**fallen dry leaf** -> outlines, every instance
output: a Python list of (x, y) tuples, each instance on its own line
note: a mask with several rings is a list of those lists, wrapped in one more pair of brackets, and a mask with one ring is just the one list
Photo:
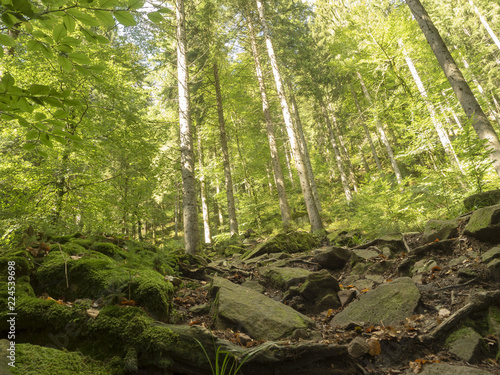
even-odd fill
[(99, 314), (99, 310), (91, 308), (86, 310), (86, 314), (90, 317), (95, 319)]
[(377, 356), (381, 354), (381, 346), (379, 340), (378, 340), (374, 338), (370, 338), (368, 341), (369, 347), (370, 348), (368, 353), (372, 356)]

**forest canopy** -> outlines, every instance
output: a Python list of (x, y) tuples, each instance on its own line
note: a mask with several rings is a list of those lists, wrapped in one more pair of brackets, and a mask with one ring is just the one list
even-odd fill
[[(360, 0), (197, 0), (193, 1), (119, 0), (0, 0), (0, 242), (9, 245), (23, 231), (102, 233), (147, 239), (161, 246), (174, 239), (190, 253), (207, 244), (247, 232), (266, 234), (290, 229), (350, 231), (363, 238), (399, 231), (421, 230), (429, 218), (451, 218), (464, 213), (462, 201), (467, 195), (498, 187), (500, 170), (500, 81), (500, 4), (485, 0)], [(437, 56), (435, 48), (440, 39), (448, 49), (449, 57)], [(454, 81), (471, 88), (469, 97), (460, 97), (465, 89), (452, 87)]]

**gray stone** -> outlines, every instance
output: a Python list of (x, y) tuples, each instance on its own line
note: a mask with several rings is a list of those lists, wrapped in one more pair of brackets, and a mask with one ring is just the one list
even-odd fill
[(464, 205), (467, 211), (471, 211), (476, 209), (494, 205), (500, 204), (500, 190), (493, 190), (484, 192), (472, 195), (464, 199)]
[(475, 211), (471, 216), (469, 221), (464, 230), (464, 234), (478, 239), (482, 241), (496, 243), (500, 243), (500, 204), (483, 208), (482, 208)]
[(386, 279), (382, 276), (378, 275), (371, 275), (367, 274), (366, 276), (365, 274), (365, 279), (371, 280), (376, 283), (378, 284), (382, 284), (385, 280)]
[(350, 356), (354, 358), (358, 358), (361, 357), (369, 352), (370, 348), (369, 344), (364, 339), (360, 337), (355, 337), (348, 345), (348, 352)]
[(412, 280), (406, 277), (397, 279), (391, 282), (380, 285), (377, 289), (368, 292), (364, 294), (357, 300), (348, 305), (344, 310), (335, 316), (330, 323), (333, 327), (340, 326), (344, 326), (352, 322), (363, 322), (369, 324), (379, 324), (392, 325), (398, 323), (413, 314), (420, 298), (420, 292)]
[(212, 283), (211, 293), (214, 298), (214, 302), (212, 306), (212, 314), (215, 315), (215, 324), (218, 329), (224, 329), (228, 328), (237, 329), (247, 333), (254, 339), (275, 340), (289, 336), (297, 329), (310, 328), (314, 326), (314, 321), (291, 308), (279, 302), (273, 300), (259, 293), (252, 290), (233, 283), (223, 278), (215, 277)]
[(307, 300), (311, 301), (317, 299), (318, 297), (321, 298), (325, 295), (334, 292), (339, 292), (340, 288), (337, 280), (330, 275), (328, 271), (324, 270), (318, 272), (312, 273), (308, 276), (306, 280), (299, 288), (298, 292)]
[(367, 289), (373, 289), (375, 285), (375, 283), (373, 280), (367, 279), (360, 279), (356, 281), (353, 284), (359, 291)]
[(347, 249), (339, 247), (330, 247), (314, 256), (313, 261), (317, 263), (324, 268), (333, 270), (343, 268), (352, 255), (351, 251)]
[(243, 259), (248, 259), (260, 256), (260, 255), (264, 254), (281, 253), (279, 252), (292, 253), (303, 252), (312, 249), (316, 244), (316, 240), (312, 234), (299, 231), (290, 231), (285, 233), (281, 233), (273, 236), (264, 242), (258, 245), (255, 249), (250, 251), (243, 256)]
[[(422, 370), (418, 375), (491, 375), (491, 373), (487, 371), (467, 366), (461, 366), (453, 365), (442, 363), (428, 363), (423, 365)], [(416, 375), (412, 370), (408, 370), (404, 375)]]
[(463, 268), (459, 270), (457, 274), (458, 277), (464, 279), (470, 279), (474, 278), (478, 276), (477, 272), (473, 270), (465, 268)]
[(436, 239), (440, 240), (444, 240), (456, 237), (458, 236), (458, 219), (453, 220), (431, 220), (427, 222), (423, 235), (422, 240), (423, 243), (429, 243), (435, 241)]
[(341, 303), (341, 306), (344, 306), (352, 301), (353, 301), (357, 294), (355, 290), (351, 290), (345, 289), (347, 290), (342, 290), (337, 293), (338, 296)]
[[(491, 332), (496, 336), (497, 340), (497, 342), (500, 342), (500, 307), (496, 306), (490, 306), (488, 312), (488, 322), (490, 329)], [(500, 348), (498, 348), (498, 354), (500, 357)]]
[(490, 271), (495, 272), (499, 270), (500, 270), (500, 259), (494, 259), (488, 263), (487, 266), (487, 267)]
[(500, 258), (500, 245), (489, 250), (483, 254), (481, 256), (482, 261), (486, 263), (490, 262), (491, 260)]
[(452, 333), (447, 340), (446, 345), (447, 349), (458, 357), (467, 362), (473, 363), (479, 361), (481, 353), (482, 343), (482, 337), (473, 329), (469, 327), (464, 327)]
[(271, 266), (267, 267), (263, 267), (259, 268), (259, 273), (264, 276), (267, 283), (280, 289), (286, 290), (292, 286), (296, 286), (304, 282), (306, 279), (312, 272), (302, 268), (286, 267), (276, 267)]
[(380, 251), (376, 248), (375, 247), (371, 247), (367, 249), (353, 249), (352, 252), (357, 256), (360, 258), (367, 260), (374, 258), (380, 255)]
[(246, 288), (251, 289), (259, 293), (263, 293), (265, 291), (265, 287), (258, 282), (258, 281), (251, 280), (247, 280), (241, 284), (241, 286)]
[(431, 271), (432, 268), (438, 266), (437, 262), (435, 260), (431, 259), (422, 259), (414, 264), (413, 270), (413, 274), (420, 274), (425, 273)]

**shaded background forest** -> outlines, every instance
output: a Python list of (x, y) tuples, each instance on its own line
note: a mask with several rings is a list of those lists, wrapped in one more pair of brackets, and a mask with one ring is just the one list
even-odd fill
[[(0, 42), (3, 46), (0, 70), (0, 234), (3, 244), (18, 240), (15, 234), (31, 226), (43, 231), (103, 233), (146, 238), (160, 245), (182, 233), (182, 210), (176, 59), (175, 5), (170, 3), (110, 0), (78, 1), (70, 0), (1, 0), (2, 28)], [(423, 35), (404, 1), (317, 1), (313, 4), (294, 0), (270, 0), (264, 4), (274, 46), (297, 129), (300, 121), (322, 209), (320, 215), (327, 230), (352, 230), (360, 239), (397, 231), (420, 230), (429, 218), (456, 217), (462, 213), (461, 200), (472, 193), (498, 187), (499, 179), (486, 152), (464, 114)], [(187, 56), (189, 64), (191, 105), (198, 195), (204, 186), (211, 235), (204, 240), (220, 241), (230, 236), (224, 166), (221, 150), (220, 112), (222, 103), (239, 233), (251, 230), (265, 235), (283, 229), (248, 24), (253, 22), (287, 194), (295, 227), (309, 230), (307, 214), (254, 2), (231, 0), (186, 1)], [(498, 134), (500, 130), (500, 48), (487, 28), (499, 35), (500, 5), (487, 0), (426, 0), (424, 4)], [(411, 59), (428, 95), (423, 97), (409, 68)], [(434, 121), (440, 123), (452, 145), (445, 151)], [(203, 234), (202, 196), (198, 196), (199, 222)], [(214, 65), (221, 85), (219, 104)]]

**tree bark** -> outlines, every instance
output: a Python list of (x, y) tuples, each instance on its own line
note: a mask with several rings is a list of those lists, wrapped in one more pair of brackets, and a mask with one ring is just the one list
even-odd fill
[(432, 49), (448, 80), (464, 110), (479, 138), (486, 141), (486, 145), (490, 150), (490, 157), (493, 162), (493, 166), (500, 177), (500, 141), (492, 126), (464, 78), (456, 63), (440, 35), (426, 11), (419, 0), (405, 0), (418, 23)]
[(354, 173), (354, 169), (352, 165), (348, 151), (343, 140), (339, 125), (337, 121), (336, 117), (332, 116), (333, 124), (333, 129), (336, 136), (339, 142), (341, 156), (344, 156), (345, 164), (347, 165), (347, 169), (349, 176), (350, 181), (353, 187), (354, 192), (358, 192), (358, 187), (356, 177)]
[(255, 34), (252, 21), (249, 16), (247, 24), (248, 24), (253, 57), (254, 57), (255, 68), (261, 96), (264, 117), (266, 124), (266, 129), (271, 157), (271, 161), (275, 184), (278, 194), (279, 205), (284, 229), (286, 230), (290, 227), (291, 217), (290, 210), (285, 185), (284, 178), (279, 157), (278, 147), (277, 145), (274, 126), (272, 122), (268, 98), (258, 52)]
[(334, 153), (342, 184), (345, 195), (348, 202), (352, 201), (352, 193), (349, 186), (347, 177), (344, 168), (340, 152), (333, 128), (330, 120), (330, 116), (324, 104), (322, 104), (322, 110), (324, 118), (327, 128)]
[(209, 214), (206, 192), (206, 182), (204, 170), (204, 156), (200, 132), (198, 130), (198, 156), (200, 168), (200, 173), (199, 177), (200, 185), (200, 195), (201, 199), (202, 213), (204, 232), (204, 240), (206, 244), (211, 244), (211, 234)]
[(307, 145), (300, 118), (300, 116), (293, 91), (291, 80), (287, 78), (287, 84), (289, 89), (289, 93), (290, 101), (294, 115), (297, 134), (298, 134), (299, 148), (300, 148), (307, 174), (315, 204), (316, 204), (318, 211), (321, 212), (321, 203), (318, 192), (314, 174), (310, 160), (310, 157)]
[[(381, 122), (377, 117), (376, 121), (377, 127), (381, 140), (384, 145), (386, 149), (397, 180), (398, 184), (402, 184), (402, 176), (397, 163), (394, 157), (393, 151), (391, 146), (386, 135), (384, 128)], [(360, 73), (357, 71), (357, 75), (366, 98), (371, 105), (373, 105), (371, 98), (363, 79)]]
[(197, 204), (196, 183), (194, 173), (193, 141), (192, 136), (190, 112), (190, 103), (188, 83), (189, 81), (187, 59), (185, 23), (184, 0), (176, 0), (177, 40), (177, 60), (179, 104), (180, 142), (183, 197), (183, 211), (184, 229), (185, 249), (186, 253), (193, 255), (195, 254), (199, 245), (199, 232), (198, 225)]
[(285, 95), (277, 61), (264, 12), (263, 6), (261, 0), (256, 0), (257, 6), (262, 24), (268, 53), (271, 64), (277, 90), (287, 131), (289, 138), (293, 156), (299, 177), (301, 188), (305, 201), (306, 206), (312, 231), (322, 230), (323, 226), (318, 209), (315, 203), (307, 176), (304, 164), (300, 152), (296, 135), (294, 129)]
[(230, 165), (229, 154), (227, 143), (227, 139), (225, 127), (225, 122), (223, 109), (219, 75), (218, 70), (218, 66), (216, 62), (214, 62), (213, 67), (214, 74), (216, 95), (218, 114), (221, 146), (223, 157), (223, 162), (225, 179), (225, 183), (227, 199), (230, 234), (232, 236), (238, 234), (238, 224), (236, 214), (233, 185)]

